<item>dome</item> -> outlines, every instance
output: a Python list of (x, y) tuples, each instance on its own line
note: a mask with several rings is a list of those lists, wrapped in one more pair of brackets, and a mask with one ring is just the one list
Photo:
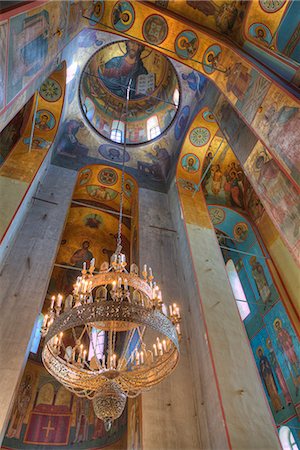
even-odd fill
[(151, 141), (161, 135), (171, 125), (179, 106), (179, 84), (177, 76), (172, 64), (165, 56), (134, 41), (125, 40), (112, 43), (101, 48), (88, 61), (81, 76), (79, 97), (83, 113), (90, 124), (99, 135), (116, 143), (124, 142), (126, 100), (126, 94), (128, 83), (131, 78), (131, 88), (127, 119), (127, 135), (126, 140), (127, 144), (140, 144)]

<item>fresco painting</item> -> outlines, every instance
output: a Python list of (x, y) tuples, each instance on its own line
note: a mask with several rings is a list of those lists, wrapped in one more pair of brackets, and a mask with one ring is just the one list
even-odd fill
[[(176, 113), (178, 106), (173, 100), (176, 90), (179, 95), (179, 87), (172, 65), (160, 54), (148, 49), (141, 44), (131, 41), (121, 41), (101, 48), (88, 62), (81, 78), (80, 89), (80, 100), (83, 110), (94, 130), (104, 137), (117, 143), (124, 142), (124, 120), (118, 119), (120, 108), (125, 108), (125, 102), (127, 87), (130, 79), (132, 79), (127, 120), (127, 144), (136, 144), (149, 141), (166, 130), (171, 123)], [(152, 137), (148, 122), (152, 118), (160, 131)], [(94, 112), (91, 116), (87, 106), (87, 100), (92, 106)]]
[(0, 74), (0, 110), (4, 107), (5, 95), (5, 89), (6, 65), (7, 61), (6, 60), (6, 50), (7, 38), (8, 22), (6, 21), (2, 21), (4, 22), (0, 22)]
[[(232, 151), (225, 140), (221, 137), (217, 136), (213, 138), (213, 139), (206, 153), (203, 164), (202, 173), (206, 172), (202, 185), (204, 194), (208, 203), (218, 203), (242, 209), (244, 208), (244, 191), (245, 177), (241, 167)], [(217, 152), (218, 150), (218, 155), (214, 158)]]
[(252, 124), (262, 137), (266, 145), (271, 151), (273, 155), (283, 166), (290, 176), (296, 183), (300, 184), (300, 156), (298, 150), (300, 146), (299, 128), (300, 122), (300, 113), (299, 104), (291, 99), (285, 98), (279, 90), (273, 85), (269, 90), (262, 105), (262, 110), (257, 112)]
[(245, 170), (251, 182), (255, 185), (265, 207), (267, 211), (273, 219), (274, 225), (278, 228), (290, 249), (297, 260), (299, 258), (300, 238), (299, 208), (298, 195), (297, 191), (285, 174), (279, 168), (275, 161), (259, 141), (245, 164)]
[(4, 448), (11, 450), (24, 449), (33, 449), (46, 450), (50, 448), (70, 448), (86, 450), (112, 444), (126, 437), (127, 419), (127, 407), (121, 417), (115, 421), (110, 431), (106, 432), (102, 422), (95, 417), (90, 401), (77, 397), (63, 387), (48, 374), (42, 363), (40, 353), (41, 347), (39, 347), (38, 352), (30, 354), (20, 386), (17, 400), (14, 404), (11, 417), (3, 443)]
[[(300, 351), (299, 341), (292, 324), (284, 308), (280, 295), (275, 286), (264, 255), (249, 221), (241, 214), (228, 208), (220, 206), (208, 205), (209, 211), (214, 225), (225, 262), (232, 260), (234, 264), (245, 295), (250, 312), (243, 321), (246, 329), (265, 393), (277, 426), (282, 425), (291, 418), (295, 417), (294, 426), (299, 428), (299, 420), (295, 416), (299, 402), (300, 388)], [(237, 235), (238, 227), (243, 229)], [(246, 252), (239, 254), (239, 250)], [(244, 253), (251, 253), (251, 256)]]
[(294, 414), (295, 409), (293, 405), (287, 382), (283, 376), (282, 370), (278, 362), (278, 352), (275, 353), (273, 349), (273, 343), (270, 338), (267, 328), (263, 328), (251, 341), (251, 345), (256, 363), (262, 380), (263, 387), (276, 423), (281, 423)]
[(29, 118), (33, 103), (33, 97), (27, 103), (16, 115), (12, 121), (1, 131), (0, 136), (0, 166), (2, 166), (4, 162), (9, 155), (20, 138), (23, 132)]
[(38, 8), (30, 12), (24, 13), (10, 19), (9, 54), (8, 69), (12, 76), (8, 79), (7, 94), (7, 100), (10, 101), (25, 86), (29, 79), (42, 69), (50, 60), (60, 48), (62, 44), (57, 30), (63, 30), (66, 26), (67, 2), (55, 2), (50, 6), (48, 5), (44, 8)]
[(298, 18), (299, 12), (299, 6), (295, 0), (289, 5), (277, 32), (276, 46), (277, 46), (279, 52), (283, 53), (284, 55), (297, 63), (300, 63), (300, 26)]

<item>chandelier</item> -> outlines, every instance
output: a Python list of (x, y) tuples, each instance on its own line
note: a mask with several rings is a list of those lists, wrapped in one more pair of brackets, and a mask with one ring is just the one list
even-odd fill
[[(180, 325), (181, 318), (178, 306), (174, 303), (167, 308), (163, 302), (161, 292), (155, 282), (151, 269), (144, 265), (140, 275), (137, 264), (131, 264), (128, 269), (125, 255), (122, 251), (121, 233), (123, 205), (126, 140), (124, 144), (118, 237), (116, 252), (111, 256), (110, 266), (107, 262), (101, 265), (99, 273), (95, 274), (95, 260), (92, 258), (89, 269), (84, 262), (81, 275), (77, 278), (72, 295), (68, 295), (63, 302), (63, 295), (52, 296), (49, 312), (44, 318), (42, 329), (44, 340), (42, 359), (45, 367), (61, 384), (79, 397), (85, 397), (92, 400), (96, 416), (104, 422), (106, 430), (110, 429), (112, 421), (120, 417), (124, 409), (127, 397), (134, 397), (156, 385), (168, 376), (176, 367), (179, 357), (179, 339), (181, 334)], [(126, 113), (127, 115), (130, 89), (130, 82), (127, 91)]]

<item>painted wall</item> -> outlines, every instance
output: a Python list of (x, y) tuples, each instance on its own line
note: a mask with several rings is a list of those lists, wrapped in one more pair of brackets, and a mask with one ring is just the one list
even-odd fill
[[(278, 428), (284, 424), (290, 426), (298, 446), (300, 445), (298, 430), (300, 423), (297, 413), (300, 402), (299, 394), (300, 380), (300, 352), (299, 340), (294, 327), (286, 311), (279, 291), (274, 283), (269, 269), (268, 256), (262, 247), (252, 227), (251, 222), (242, 215), (228, 208), (208, 204), (208, 209), (217, 234), (219, 231), (219, 243), (221, 248), (225, 263), (229, 260), (233, 261), (245, 294), (250, 313), (244, 320), (245, 327), (270, 407)], [(243, 233), (237, 233), (239, 228), (243, 229)], [(243, 307), (244, 302), (236, 302)], [(238, 253), (240, 251), (248, 254)]]

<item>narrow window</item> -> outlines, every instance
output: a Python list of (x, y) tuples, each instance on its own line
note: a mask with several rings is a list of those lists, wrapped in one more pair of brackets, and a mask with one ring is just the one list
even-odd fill
[(161, 132), (160, 129), (157, 116), (155, 115), (154, 115), (147, 120), (147, 132), (148, 138), (149, 140), (153, 139), (158, 136), (159, 136)]
[(283, 450), (299, 450), (299, 448), (295, 441), (293, 434), (288, 426), (281, 426), (279, 430), (279, 436), (280, 440)]
[(250, 310), (244, 291), (234, 264), (231, 259), (226, 262), (226, 268), (231, 286), (235, 299), (237, 304), (241, 319), (244, 321), (246, 317), (250, 314)]
[(123, 142), (124, 127), (124, 123), (120, 121), (116, 120), (115, 119), (112, 123), (112, 125), (110, 137), (114, 142), (121, 143)]
[(88, 360), (90, 361), (95, 354), (99, 360), (103, 358), (104, 351), (105, 337), (105, 332), (102, 330), (98, 330), (94, 327), (92, 330), (92, 338), (90, 341), (90, 345), (89, 349)]
[(35, 353), (37, 353), (41, 337), (41, 329), (43, 322), (44, 318), (43, 314), (39, 314), (39, 315), (37, 319), (33, 330), (32, 335), (33, 336), (31, 345), (30, 352)]

